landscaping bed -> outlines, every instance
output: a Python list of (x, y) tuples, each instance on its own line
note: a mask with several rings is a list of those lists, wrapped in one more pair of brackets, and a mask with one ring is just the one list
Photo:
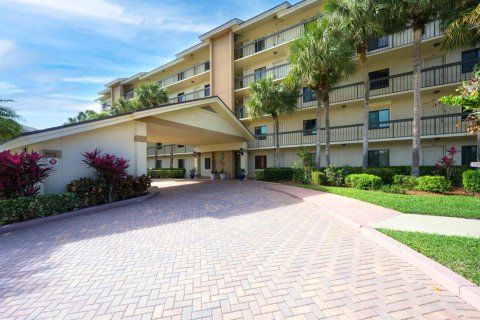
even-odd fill
[(408, 246), (418, 252), (434, 260), (476, 284), (480, 286), (480, 239), (456, 236), (448, 236), (416, 232), (409, 232), (379, 229), (379, 231), (396, 240)]

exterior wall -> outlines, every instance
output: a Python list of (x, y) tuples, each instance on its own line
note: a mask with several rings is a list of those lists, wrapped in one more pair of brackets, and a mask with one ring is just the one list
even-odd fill
[(233, 33), (228, 32), (211, 40), (210, 48), (211, 56), (211, 78), (210, 82), (212, 86), (212, 94), (220, 97), (225, 103), (228, 106), (234, 111), (235, 103), (233, 92), (234, 88), (233, 77), (234, 77), (233, 70)]
[[(180, 159), (184, 159), (185, 166), (186, 172), (186, 176), (188, 176), (191, 169), (195, 167), (194, 163), (194, 159), (195, 159), (191, 154), (188, 154), (184, 155), (174, 155), (173, 160), (173, 168), (178, 168), (178, 160)], [(170, 157), (168, 156), (162, 156), (157, 158), (159, 159), (157, 160), (161, 160), (162, 164), (161, 168), (166, 169), (170, 168)], [(147, 161), (147, 166), (152, 169), (155, 168), (155, 158), (153, 157), (149, 157)]]

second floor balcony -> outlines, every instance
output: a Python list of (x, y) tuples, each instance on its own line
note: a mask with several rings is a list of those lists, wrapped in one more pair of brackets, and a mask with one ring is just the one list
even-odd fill
[(173, 103), (177, 103), (194, 100), (210, 96), (210, 87), (206, 88), (187, 93), (178, 95), (178, 96), (169, 99), (169, 104)]
[(158, 146), (148, 147), (147, 150), (147, 156), (167, 156), (171, 155), (171, 151), (173, 150), (173, 155), (180, 154), (192, 154), (194, 150), (195, 149), (191, 146), (179, 145), (156, 145)]
[[(446, 115), (421, 117), (421, 134), (422, 138), (433, 138), (443, 136), (455, 135), (457, 136), (466, 135), (466, 123), (462, 121), (467, 114), (460, 113)], [(369, 141), (380, 141), (403, 140), (411, 138), (412, 132), (413, 118), (385, 121), (374, 123), (370, 123), (371, 128), (369, 131)], [(331, 143), (335, 144), (342, 143), (360, 143), (363, 138), (363, 124), (350, 124), (352, 125), (334, 126), (330, 127), (331, 137)], [(316, 144), (316, 130), (297, 130), (297, 131), (280, 132), (280, 147), (313, 146)], [(255, 141), (248, 143), (249, 149), (275, 148), (275, 134), (257, 135)], [(321, 128), (321, 143), (325, 144), (325, 129)]]

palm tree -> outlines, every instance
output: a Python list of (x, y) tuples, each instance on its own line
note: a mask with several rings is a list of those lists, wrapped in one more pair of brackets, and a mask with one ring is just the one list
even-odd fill
[(135, 91), (135, 95), (138, 103), (137, 109), (142, 109), (156, 107), (167, 102), (168, 102), (168, 96), (165, 90), (157, 83), (148, 83), (140, 85)]
[(414, 98), (413, 109), (412, 142), (412, 169), (411, 174), (417, 178), (419, 175), (421, 140), (421, 103), (422, 105), (421, 90), (422, 77), (421, 70), (421, 44), (423, 32), (426, 24), (437, 19), (444, 8), (445, 0), (396, 0), (396, 1), (382, 0), (389, 5), (389, 14), (390, 20), (393, 25), (392, 29), (406, 29), (409, 27), (413, 27), (413, 94)]
[(113, 115), (125, 114), (126, 113), (131, 112), (136, 110), (136, 101), (132, 99), (128, 100), (126, 100), (126, 99), (122, 97), (114, 103), (110, 109), (110, 113)]
[(384, 34), (384, 30), (382, 21), (384, 16), (382, 13), (383, 5), (373, 0), (329, 0), (325, 6), (325, 12), (328, 14), (343, 20), (345, 24), (345, 35), (353, 45), (359, 58), (361, 68), (364, 90), (363, 134), (362, 168), (366, 169), (368, 165), (368, 145), (369, 123), (369, 109), (370, 87), (368, 71), (367, 52), (368, 46), (370, 41)]
[(317, 102), (316, 121), (317, 125), (316, 140), (316, 169), (320, 171), (321, 161), (321, 154), (320, 150), (321, 144), (321, 105), (323, 104), (325, 111), (325, 143), (326, 161), (327, 167), (330, 163), (330, 134), (329, 111), (329, 93), (333, 86), (353, 73), (355, 69), (355, 65), (352, 59), (355, 51), (344, 35), (345, 29), (345, 25), (341, 20), (321, 18), (318, 22), (312, 22), (307, 25), (305, 33), (291, 44), (289, 58), (292, 68), (289, 77), (302, 84), (307, 86), (316, 93)]
[(79, 112), (77, 116), (75, 117), (69, 117), (66, 124), (72, 124), (86, 121), (91, 120), (99, 119), (107, 117), (110, 114), (103, 112), (97, 113), (96, 111), (88, 109), (88, 110), (83, 111)]
[[(17, 122), (20, 118), (17, 113), (8, 107), (0, 106), (0, 141), (6, 139), (10, 139), (15, 137), (22, 133), (22, 126)], [(0, 99), (0, 102), (13, 102), (13, 100), (5, 99)]]
[(441, 26), (444, 31), (444, 36), (442, 40), (442, 47), (447, 50), (458, 49), (464, 47), (473, 47), (480, 44), (480, 1), (476, 0), (465, 0), (461, 1), (453, 0), (446, 0), (440, 13)]
[(283, 82), (275, 85), (271, 77), (267, 77), (250, 84), (249, 88), (250, 92), (250, 99), (247, 104), (249, 108), (249, 113), (254, 119), (270, 113), (274, 121), (275, 145), (275, 164), (276, 168), (280, 168), (280, 154), (279, 131), (279, 116), (283, 113), (293, 112), (297, 108), (298, 88), (294, 85)]

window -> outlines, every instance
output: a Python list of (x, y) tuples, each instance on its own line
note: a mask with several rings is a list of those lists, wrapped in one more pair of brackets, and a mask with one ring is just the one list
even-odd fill
[(368, 45), (368, 51), (373, 51), (379, 49), (384, 48), (389, 46), (389, 38), (388, 36), (384, 36), (382, 37), (381, 37), (371, 40)]
[(390, 119), (389, 114), (389, 109), (383, 109), (385, 110), (370, 111), (369, 114), (369, 129), (389, 128), (389, 123)]
[(389, 74), (389, 69), (385, 69), (383, 70), (375, 71), (369, 73), (370, 89), (371, 90), (385, 88), (389, 87), (389, 78), (388, 80)]
[(161, 169), (162, 167), (162, 160), (156, 160), (155, 168), (157, 169)]
[(205, 170), (210, 170), (211, 168), (211, 158), (205, 158), (204, 160), (204, 164)]
[(259, 39), (261, 40), (256, 40), (255, 43), (255, 53), (262, 51), (265, 49), (265, 39)]
[(311, 89), (307, 87), (304, 87), (303, 90), (303, 102), (308, 102), (316, 100), (316, 92)]
[(265, 169), (266, 167), (267, 156), (265, 155), (261, 155), (259, 156), (255, 156), (255, 169)]
[(267, 128), (266, 126), (258, 126), (260, 127), (255, 127), (254, 132), (255, 130), (255, 135), (258, 141), (259, 140), (266, 140)]
[(462, 52), (462, 73), (465, 73), (472, 72), (476, 64), (479, 62), (480, 58), (480, 48), (475, 49)]
[(461, 152), (462, 164), (463, 165), (469, 166), (471, 162), (476, 162), (477, 160), (477, 147), (474, 145), (470, 145), (472, 146), (462, 146)]
[(185, 145), (177, 145), (178, 148), (185, 148)]
[(204, 67), (205, 71), (211, 70), (210, 69), (210, 61), (206, 61), (208, 62), (205, 62)]
[(185, 96), (184, 92), (182, 92), (177, 95), (177, 100), (178, 102), (182, 102), (185, 101)]
[(163, 144), (161, 143), (156, 143), (157, 149), (161, 150), (163, 148)]
[(254, 81), (257, 81), (262, 79), (266, 77), (266, 67), (260, 67), (262, 68), (255, 69), (254, 72)]
[(185, 79), (185, 72), (181, 72), (179, 73), (178, 73), (177, 77), (177, 81), (181, 81)]
[(185, 160), (183, 159), (178, 159), (178, 168), (182, 169), (185, 168)]
[(204, 95), (205, 97), (210, 96), (210, 84), (208, 84), (204, 86)]
[(304, 136), (311, 135), (315, 135), (317, 132), (316, 123), (316, 119), (311, 119), (307, 120), (304, 120), (303, 123), (303, 134)]
[(368, 153), (368, 166), (373, 167), (388, 167), (389, 165), (389, 151), (390, 150), (387, 149), (383, 150), (369, 150)]
[(130, 91), (125, 92), (123, 96), (126, 101), (127, 99), (127, 101), (133, 98), (134, 98), (134, 91), (132, 90), (128, 90)]

